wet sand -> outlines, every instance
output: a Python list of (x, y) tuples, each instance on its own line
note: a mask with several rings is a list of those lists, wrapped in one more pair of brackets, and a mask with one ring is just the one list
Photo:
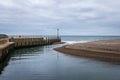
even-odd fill
[(55, 42), (52, 44), (64, 44), (66, 42)]
[(69, 45), (61, 46), (63, 47), (54, 48), (54, 50), (67, 54), (69, 54), (82, 57), (86, 57), (102, 60), (109, 61), (113, 61), (120, 62), (120, 40), (99, 40), (101, 41), (97, 41), (82, 43), (78, 43)]

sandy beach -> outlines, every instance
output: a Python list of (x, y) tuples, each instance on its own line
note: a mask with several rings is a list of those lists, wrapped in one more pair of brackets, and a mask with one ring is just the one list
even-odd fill
[(82, 57), (86, 57), (102, 60), (109, 61), (113, 61), (120, 62), (120, 40), (99, 40), (101, 41), (97, 41), (82, 43), (78, 43), (69, 45), (61, 46), (63, 47), (54, 48), (54, 50), (67, 54), (69, 54)]

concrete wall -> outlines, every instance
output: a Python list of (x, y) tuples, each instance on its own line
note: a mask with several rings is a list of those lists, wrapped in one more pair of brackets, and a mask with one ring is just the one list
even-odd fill
[(0, 47), (0, 61), (1, 63), (12, 49), (13, 51), (14, 46), (14, 42), (8, 42), (4, 44), (1, 44)]
[(8, 38), (3, 38), (1, 39), (0, 40), (0, 45), (3, 44), (4, 44), (10, 41), (9, 40)]

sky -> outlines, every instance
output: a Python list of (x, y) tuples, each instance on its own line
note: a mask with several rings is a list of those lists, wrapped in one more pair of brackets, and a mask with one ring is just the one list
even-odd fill
[(60, 33), (62, 35), (120, 35), (120, 0), (0, 0), (0, 34), (17, 35), (55, 35), (56, 33), (56, 29), (59, 28), (60, 30), (59, 34)]

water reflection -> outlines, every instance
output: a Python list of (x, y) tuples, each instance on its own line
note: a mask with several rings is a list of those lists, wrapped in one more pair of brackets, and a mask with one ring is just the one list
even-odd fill
[(30, 56), (36, 56), (40, 54), (44, 54), (44, 50), (45, 48), (44, 47), (46, 46), (39, 46), (41, 47), (36, 47), (24, 48), (15, 50), (11, 58), (11, 60), (21, 60), (30, 58)]
[(60, 45), (47, 45), (49, 46), (45, 46), (28, 48), (19, 49), (14, 51), (6, 62), (2, 64), (1, 69), (2, 72), (0, 76), (0, 80), (119, 80), (120, 78), (119, 73), (120, 75), (120, 65), (112, 63), (99, 61), (91, 59), (86, 58), (82, 58), (73, 56), (60, 53), (53, 50), (54, 47), (62, 46)]
[(1, 72), (5, 70), (3, 69), (7, 66), (11, 56), (12, 51), (6, 58), (5, 60), (4, 58), (4, 61), (0, 63), (0, 75), (3, 73)]
[[(20, 60), (29, 59), (29, 56), (37, 56), (37, 54), (44, 54), (44, 50), (45, 48), (44, 47), (46, 46), (42, 46), (38, 47), (34, 47), (26, 48), (17, 49), (9, 53), (9, 54), (6, 58), (0, 65), (0, 73), (1, 75), (3, 70), (4, 72), (4, 68), (8, 65), (10, 60), (13, 61)], [(26, 56), (26, 57), (25, 58), (25, 56)]]

